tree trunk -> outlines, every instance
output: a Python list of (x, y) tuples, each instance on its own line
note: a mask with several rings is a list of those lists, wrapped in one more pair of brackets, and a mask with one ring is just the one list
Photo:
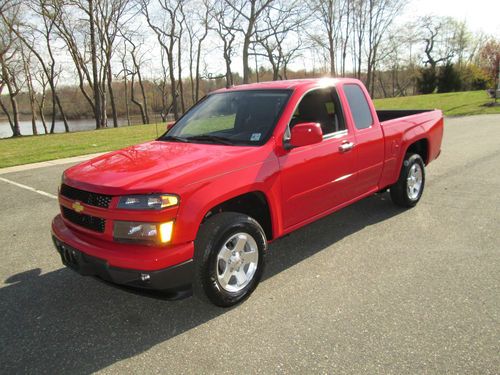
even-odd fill
[(6, 116), (10, 127), (14, 134), (14, 128), (15, 128), (12, 117), (11, 116), (8, 110), (3, 102), (0, 96), (0, 107)]
[(174, 114), (174, 118), (176, 121), (179, 117), (177, 101), (176, 86), (176, 80), (174, 71), (173, 66), (173, 57), (171, 52), (167, 52), (167, 56), (169, 64), (169, 76), (171, 84), (170, 90), (171, 88), (172, 103), (172, 107)]
[(135, 74), (132, 75), (131, 84), (131, 101), (135, 104), (136, 104), (140, 111), (143, 124), (146, 124), (147, 122), (146, 112), (145, 114), (143, 103), (139, 102), (135, 97), (134, 80)]
[(131, 125), (130, 118), (130, 113), (128, 97), (128, 86), (126, 69), (123, 70), (125, 71), (124, 78), (124, 94), (125, 92), (124, 98), (124, 102), (126, 110), (126, 114), (127, 124), (129, 126)]
[(44, 113), (44, 104), (40, 103), (38, 107), (39, 107), (39, 114), (42, 125), (44, 129), (44, 133), (47, 134), (48, 134), (48, 130)]
[(56, 110), (56, 101), (55, 96), (56, 96), (55, 92), (52, 87), (52, 85), (51, 84), (52, 103), (52, 117), (51, 121), (50, 134), (52, 134), (55, 132), (55, 128)]
[(46, 82), (45, 82), (42, 77), (42, 84), (41, 82), (42, 89), (39, 102), (37, 99), (35, 95), (36, 104), (37, 102), (38, 111), (41, 122), (44, 129), (44, 133), (48, 135), (48, 131), (44, 112), (45, 107), (46, 93)]
[(248, 51), (250, 43), (250, 36), (245, 36), (243, 47), (243, 84), (248, 84), (249, 82), (249, 77), (250, 73), (249, 66), (249, 53)]
[(196, 66), (196, 89), (195, 102), (198, 102), (199, 98), (200, 84), (200, 64), (201, 56), (202, 44), (208, 33), (208, 21), (205, 26), (205, 30), (204, 34), (198, 41), (197, 49)]
[(7, 115), (11, 129), (13, 133), (13, 137), (21, 136), (21, 133), (19, 125), (19, 114), (18, 105), (16, 97), (17, 93), (12, 86), (10, 73), (5, 65), (2, 62), (2, 76), (7, 87), (12, 111), (12, 118), (8, 113), (6, 107), (2, 104), (2, 109)]
[[(37, 56), (43, 67), (50, 85), (52, 93), (52, 99), (56, 104), (62, 119), (65, 130), (65, 132), (69, 132), (69, 127), (65, 112), (62, 106), (58, 95), (56, 89), (55, 76), (56, 78), (55, 69), (55, 59), (53, 55), (52, 49), (50, 45), (50, 38), (47, 33), (46, 42), (47, 50), (49, 54), (50, 62), (50, 70), (44, 67), (43, 59), (41, 55)], [(53, 128), (55, 124), (55, 120), (56, 114), (54, 104), (53, 106), (51, 132), (53, 134)]]
[(182, 70), (181, 51), (182, 53), (181, 46), (181, 40), (180, 36), (182, 32), (182, 28), (179, 35), (178, 48), (178, 79), (179, 91), (181, 106), (181, 110), (183, 114), (185, 112), (184, 91), (182, 79)]
[(231, 68), (231, 60), (229, 51), (225, 48), (224, 51), (224, 58), (226, 66), (226, 88), (228, 88), (232, 86), (233, 84), (233, 78)]
[(38, 131), (36, 125), (36, 120), (35, 97), (35, 93), (33, 87), (33, 83), (32, 76), (30, 71), (29, 62), (26, 57), (23, 50), (21, 50), (22, 57), (23, 61), (24, 72), (26, 77), (26, 81), (28, 92), (30, 106), (31, 114), (32, 131), (33, 135), (38, 135)]
[(201, 40), (198, 44), (198, 47), (196, 61), (196, 74), (195, 78), (196, 82), (195, 93), (195, 103), (198, 102), (199, 98), (200, 84), (200, 74), (199, 70), (200, 70), (201, 50)]
[(137, 73), (143, 99), (143, 103), (144, 109), (143, 108), (144, 113), (143, 122), (145, 124), (149, 124), (150, 120), (148, 110), (147, 98), (144, 85), (140, 71), (138, 65), (137, 68)]
[(329, 34), (329, 48), (330, 68), (330, 76), (333, 77), (334, 77), (336, 73), (335, 64), (335, 50), (333, 40), (333, 36), (330, 36)]
[(94, 0), (88, 0), (88, 6), (90, 29), (90, 36), (91, 58), (92, 67), (93, 83), (94, 109), (94, 114), (95, 118), (96, 128), (97, 129), (101, 128), (102, 124), (101, 119), (101, 97), (99, 89), (98, 76), (97, 56), (95, 24), (94, 17)]
[[(190, 39), (189, 54), (189, 74), (191, 93), (191, 99), (193, 105), (197, 102), (197, 87), (195, 90), (195, 77), (193, 74), (193, 63), (194, 65), (193, 56), (193, 38), (190, 34), (189, 41)], [(197, 71), (196, 73), (195, 72), (197, 78)], [(162, 53), (162, 57), (163, 59), (163, 55)], [(163, 93), (162, 94), (164, 97)]]
[(112, 70), (111, 65), (112, 64), (108, 63), (107, 72), (107, 82), (110, 101), (111, 109), (112, 109), (113, 125), (114, 128), (118, 127), (118, 122), (116, 106), (115, 102), (114, 93), (112, 86)]
[(69, 128), (67, 118), (64, 111), (60, 101), (59, 95), (56, 93), (55, 97), (58, 109), (62, 118), (65, 130), (65, 132), (69, 132), (70, 131)]
[(12, 127), (13, 135), (14, 137), (19, 136), (21, 136), (21, 133), (19, 123), (19, 113), (17, 100), (14, 95), (13, 97), (10, 97), (13, 115), (13, 129)]

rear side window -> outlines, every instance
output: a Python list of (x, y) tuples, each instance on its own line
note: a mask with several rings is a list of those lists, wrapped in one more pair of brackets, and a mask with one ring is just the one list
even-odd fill
[(344, 92), (348, 101), (354, 121), (355, 125), (357, 129), (364, 129), (369, 127), (373, 124), (373, 120), (369, 106), (366, 98), (361, 88), (357, 85), (353, 84), (344, 85)]

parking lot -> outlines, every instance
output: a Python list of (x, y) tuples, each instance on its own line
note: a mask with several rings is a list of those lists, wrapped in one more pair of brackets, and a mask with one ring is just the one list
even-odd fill
[(4, 374), (19, 373), (164, 373), (359, 373), (380, 374), (424, 373), (499, 374), (500, 367), (500, 115), (446, 119), (442, 155), (429, 166), (423, 198), (415, 209), (403, 210), (393, 205), (388, 194), (376, 195), (301, 229), (271, 245), (263, 281), (248, 301), (232, 309), (222, 309), (204, 304), (193, 298), (176, 301), (167, 301), (130, 293), (81, 276), (63, 267), (50, 239), (50, 222), (58, 211), (56, 196), (61, 173), (69, 164), (0, 174), (0, 258), (0, 372)]

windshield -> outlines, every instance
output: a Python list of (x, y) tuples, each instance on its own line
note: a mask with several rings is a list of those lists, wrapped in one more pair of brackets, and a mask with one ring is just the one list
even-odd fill
[(192, 108), (166, 133), (158, 140), (184, 142), (211, 143), (234, 145), (263, 145), (270, 136), (279, 117), (291, 93), (291, 90), (248, 90), (246, 91), (233, 91), (211, 94)]

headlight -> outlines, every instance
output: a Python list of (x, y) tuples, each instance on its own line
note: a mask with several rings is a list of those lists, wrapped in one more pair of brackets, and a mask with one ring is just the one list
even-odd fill
[(151, 223), (137, 222), (115, 221), (113, 235), (115, 241), (120, 242), (124, 242), (141, 243), (146, 245), (165, 244), (171, 241), (173, 229), (173, 220), (165, 223)]
[(176, 195), (166, 194), (154, 194), (150, 195), (137, 195), (121, 196), (117, 208), (121, 209), (142, 210), (157, 210), (178, 205), (179, 199)]

